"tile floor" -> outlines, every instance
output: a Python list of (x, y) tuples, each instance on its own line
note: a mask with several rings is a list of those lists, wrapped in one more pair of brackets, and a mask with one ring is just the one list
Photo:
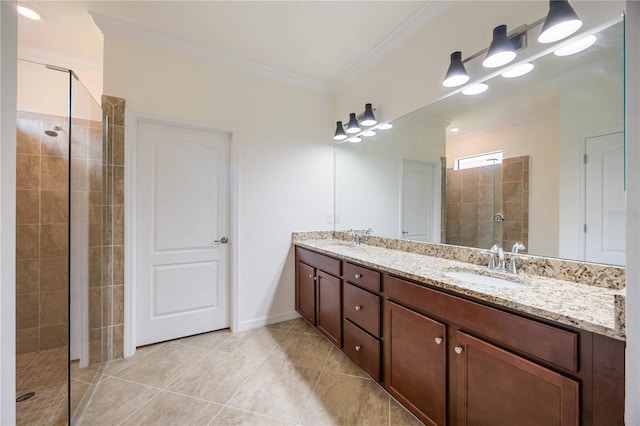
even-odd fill
[(194, 336), (165, 343), (139, 348), (133, 357), (110, 362), (105, 368), (102, 377), (78, 421), (83, 425), (284, 425), (288, 424), (313, 425), (421, 425), (418, 421), (313, 328), (300, 318), (237, 334), (226, 330)]

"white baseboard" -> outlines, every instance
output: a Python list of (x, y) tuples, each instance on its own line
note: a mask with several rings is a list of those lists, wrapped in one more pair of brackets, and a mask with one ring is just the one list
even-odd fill
[(239, 332), (253, 329), (276, 323), (293, 319), (299, 318), (300, 314), (296, 311), (264, 317), (263, 317), (245, 321), (240, 321), (238, 328), (235, 330), (231, 330), (234, 332)]

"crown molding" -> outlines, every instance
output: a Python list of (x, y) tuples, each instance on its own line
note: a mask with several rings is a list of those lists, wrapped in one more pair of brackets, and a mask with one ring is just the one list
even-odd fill
[(139, 27), (135, 25), (105, 16), (89, 10), (90, 15), (105, 36), (114, 37), (163, 50), (179, 55), (189, 57), (197, 60), (222, 64), (249, 73), (309, 89), (324, 92), (330, 92), (331, 84), (263, 64), (218, 51)]
[(446, 1), (428, 0), (421, 8), (405, 21), (388, 36), (369, 52), (355, 63), (331, 85), (331, 90), (335, 92), (344, 88), (370, 68), (394, 50), (401, 44), (412, 36), (426, 25), (437, 17), (446, 9), (451, 5), (451, 1)]
[(45, 64), (61, 66), (76, 71), (84, 71), (102, 75), (103, 70), (101, 62), (91, 60), (59, 50), (47, 48), (45, 49), (25, 44), (18, 44), (17, 55), (18, 59)]

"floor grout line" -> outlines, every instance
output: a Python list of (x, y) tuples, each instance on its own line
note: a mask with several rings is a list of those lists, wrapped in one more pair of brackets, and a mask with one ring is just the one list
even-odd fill
[[(311, 402), (311, 399), (314, 397), (315, 391), (321, 378), (325, 371), (325, 368), (327, 364), (334, 346), (332, 345), (326, 357), (321, 370), (312, 389), (309, 397), (300, 417), (296, 423), (297, 425), (301, 425), (307, 410)], [(325, 338), (327, 341), (329, 340)]]

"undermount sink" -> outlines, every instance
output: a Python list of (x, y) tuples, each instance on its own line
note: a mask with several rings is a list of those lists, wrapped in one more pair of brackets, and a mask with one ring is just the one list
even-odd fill
[(452, 278), (464, 284), (470, 284), (482, 286), (487, 286), (501, 288), (521, 288), (525, 286), (525, 284), (494, 277), (471, 272), (461, 271), (453, 271), (449, 272), (445, 272), (444, 275), (450, 278)]
[(338, 242), (327, 244), (324, 247), (328, 249), (341, 248), (353, 248), (358, 246), (348, 241), (343, 241), (345, 242)]

